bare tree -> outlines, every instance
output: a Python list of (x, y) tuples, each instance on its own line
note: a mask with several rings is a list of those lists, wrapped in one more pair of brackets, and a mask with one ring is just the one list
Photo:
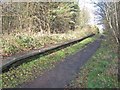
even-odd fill
[(108, 24), (110, 28), (109, 28), (112, 32), (115, 38), (117, 43), (119, 44), (120, 42), (119, 38), (120, 40), (120, 29), (119, 25), (120, 19), (119, 15), (120, 13), (120, 2), (113, 2), (115, 1), (111, 2), (103, 1), (105, 2), (101, 2), (95, 3), (94, 4), (99, 7), (100, 10), (101, 11), (96, 13), (102, 17), (102, 21), (103, 20), (107, 22), (103, 24)]

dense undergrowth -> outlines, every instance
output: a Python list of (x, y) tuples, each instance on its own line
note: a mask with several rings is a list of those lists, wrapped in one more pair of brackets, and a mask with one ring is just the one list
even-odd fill
[(106, 34), (106, 39), (103, 40), (101, 46), (98, 51), (97, 51), (95, 55), (93, 55), (91, 59), (81, 68), (79, 73), (78, 73), (76, 78), (73, 80), (71, 82), (67, 87), (70, 88), (116, 88), (120, 87), (118, 84), (118, 59), (117, 54), (118, 56), (117, 52), (118, 48), (117, 49), (117, 44), (115, 43), (113, 38), (107, 35)]
[(0, 52), (3, 57), (14, 55), (14, 54), (19, 53), (24, 51), (28, 51), (33, 49), (37, 49), (49, 46), (50, 45), (61, 43), (72, 39), (81, 38), (86, 36), (94, 32), (94, 30), (88, 30), (90, 31), (86, 30), (82, 31), (83, 30), (77, 30), (75, 31), (70, 31), (66, 33), (60, 34), (53, 34), (47, 35), (49, 34), (43, 34), (43, 35), (40, 33), (32, 33), (24, 32), (24, 33), (22, 32), (17, 34), (16, 32), (16, 34), (4, 35), (0, 38), (0, 45), (1, 47), (2, 45), (1, 50)]
[(57, 65), (58, 62), (63, 61), (65, 57), (71, 54), (73, 54), (79, 50), (80, 49), (81, 49), (87, 44), (95, 40), (95, 37), (91, 37), (93, 38), (88, 38), (82, 41), (81, 42), (66, 48), (55, 52), (46, 56), (41, 56), (41, 55), (38, 57), (32, 58), (32, 61), (25, 63), (21, 65), (16, 68), (12, 67), (9, 71), (1, 74), (0, 76), (2, 77), (2, 81), (0, 81), (2, 85), (2, 88), (8, 88), (15, 87), (25, 82), (27, 82), (34, 79), (34, 78), (38, 78), (36, 77), (43, 74), (41, 73), (45, 73), (44, 72), (49, 70)]

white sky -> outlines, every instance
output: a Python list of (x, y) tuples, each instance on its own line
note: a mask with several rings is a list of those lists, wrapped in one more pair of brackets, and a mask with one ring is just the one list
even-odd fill
[[(99, 26), (97, 27), (101, 30), (100, 31), (104, 28), (103, 27), (102, 25), (97, 25), (97, 24), (97, 20), (96, 22), (95, 17), (98, 17), (94, 14), (95, 8), (93, 3), (92, 5), (92, 1), (94, 1), (94, 0), (79, 0), (79, 4), (82, 9), (84, 6), (85, 6), (89, 12), (90, 16), (89, 24), (92, 25), (96, 25)], [(98, 0), (95, 0), (96, 1), (94, 2), (98, 2)]]
[(89, 12), (90, 16), (90, 22), (89, 23), (93, 25), (95, 24), (94, 19), (95, 21), (94, 16), (95, 18), (94, 11), (94, 7), (92, 3), (91, 5), (91, 0), (79, 0), (79, 4), (81, 8), (86, 7)]

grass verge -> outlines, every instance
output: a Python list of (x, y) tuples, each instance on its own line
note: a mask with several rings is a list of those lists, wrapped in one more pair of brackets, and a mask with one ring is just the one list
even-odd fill
[(118, 79), (117, 75), (118, 73), (118, 69), (117, 62), (118, 64), (117, 51), (117, 47), (116, 43), (114, 43), (113, 39), (110, 39), (106, 38), (106, 39), (102, 41), (101, 48), (100, 47), (98, 51), (97, 51), (95, 55), (93, 55), (91, 59), (81, 68), (79, 73), (75, 76), (78, 76), (73, 80), (71, 81), (69, 85), (65, 86), (68, 88), (117, 88), (119, 87), (118, 83)]
[(0, 53), (2, 56), (2, 57), (7, 58), (5, 57), (11, 56), (17, 53), (21, 53), (22, 52), (31, 50), (38, 49), (52, 45), (57, 44), (70, 40), (81, 38), (89, 35), (93, 33), (90, 29), (89, 31), (87, 30), (74, 30), (76, 31), (71, 31), (61, 34), (53, 34), (47, 35), (49, 34), (32, 33), (26, 32), (22, 32), (18, 34), (12, 33), (9, 35), (1, 35), (0, 40), (0, 44), (1, 48)]
[(64, 60), (63, 58), (64, 58), (69, 55), (73, 54), (79, 50), (80, 49), (81, 49), (87, 44), (95, 40), (95, 37), (90, 37), (92, 38), (88, 38), (78, 43), (64, 49), (60, 50), (48, 55), (44, 56), (40, 56), (34, 59), (30, 62), (25, 63), (21, 65), (16, 68), (12, 68), (7, 72), (4, 73), (0, 75), (2, 78), (2, 88), (12, 88), (17, 86), (25, 82), (28, 82), (35, 79), (33, 78), (37, 78), (37, 76), (39, 76), (43, 74), (44, 72), (49, 70), (55, 67), (56, 64), (57, 66), (57, 63)]

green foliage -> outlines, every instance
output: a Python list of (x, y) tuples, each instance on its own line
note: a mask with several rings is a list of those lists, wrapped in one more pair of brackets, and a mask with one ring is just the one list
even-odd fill
[(9, 44), (7, 44), (4, 49), (5, 54), (6, 53), (13, 54), (17, 52), (18, 50), (16, 46)]
[(71, 21), (71, 20), (75, 22), (74, 26), (74, 28), (77, 23), (77, 19), (79, 15), (79, 6), (73, 2), (54, 2), (50, 3), (46, 2), (42, 3), (44, 2), (35, 3), (37, 2), (30, 2), (18, 3), (10, 2), (9, 4), (7, 3), (2, 4), (3, 8), (3, 18), (2, 16), (3, 22), (3, 32), (5, 32), (5, 30), (8, 34), (14, 31), (16, 31), (16, 29), (22, 30), (24, 29), (28, 31), (36, 32), (40, 32), (45, 33), (45, 32), (50, 33), (62, 33), (70, 30), (70, 28), (68, 28), (72, 25), (69, 25), (69, 21)]
[(90, 38), (88, 39), (87, 39), (83, 41), (81, 41), (85, 43), (81, 43), (81, 42), (66, 48), (55, 52), (51, 54), (45, 56), (41, 56), (41, 55), (37, 58), (33, 58), (32, 61), (25, 63), (21, 65), (16, 68), (12, 67), (14, 68), (12, 68), (7, 72), (0, 74), (0, 77), (2, 77), (2, 83), (1, 82), (0, 84), (2, 84), (2, 89), (3, 88), (11, 88), (16, 87), (16, 86), (21, 84), (25, 82), (27, 82), (33, 80), (44, 73), (44, 72), (49, 70), (56, 66), (57, 64), (55, 63), (59, 63), (57, 62), (64, 60), (62, 59), (71, 54), (73, 54), (79, 50), (80, 49), (81, 49), (87, 44), (93, 41), (94, 39), (95, 38)]
[(1, 53), (3, 56), (9, 54), (10, 55), (15, 53), (19, 51), (19, 49), (14, 45), (10, 43), (6, 40), (2, 39), (0, 39), (0, 45), (2, 46), (1, 50), (2, 48), (2, 52)]
[(13, 2), (8, 3), (10, 4), (6, 3), (2, 4), (3, 8), (2, 9), (3, 13), (2, 20), (3, 21), (2, 24), (2, 32), (5, 33), (7, 32), (9, 34), (14, 32), (15, 33), (19, 31), (19, 32), (23, 32), (27, 31), (32, 32), (37, 32), (35, 33), (41, 32), (42, 34), (49, 33), (47, 34), (54, 33), (63, 33), (67, 32), (71, 30), (75, 30), (77, 26), (83, 27), (85, 26), (89, 18), (89, 15), (87, 11), (83, 10), (80, 11), (80, 9), (78, 5), (73, 2), (54, 2), (50, 3), (46, 2), (26, 2), (22, 3), (18, 2), (15, 3)]
[(33, 38), (29, 36), (29, 37), (24, 35), (20, 36), (22, 35), (17, 35), (15, 38), (16, 41), (20, 46), (28, 48), (32, 47), (33, 39)]
[[(107, 40), (104, 40), (101, 45), (101, 49), (100, 47), (99, 49), (85, 65), (81, 68), (79, 73), (75, 79), (71, 81), (70, 85), (67, 87), (77, 88), (75, 87), (80, 88), (116, 88), (120, 87), (118, 86), (118, 82), (117, 78), (118, 80), (117, 63), (118, 63), (117, 54), (116, 44), (115, 44), (113, 40), (112, 43), (107, 37)], [(111, 40), (113, 39), (112, 37)]]
[(92, 29), (93, 29), (93, 33), (98, 34), (99, 34), (99, 28), (97, 26), (93, 26)]
[(48, 34), (41, 35), (41, 32), (40, 34), (38, 33), (31, 33), (27, 32), (16, 34), (11, 34), (7, 36), (7, 35), (2, 36), (2, 38), (0, 40), (0, 44), (2, 47), (1, 46), (2, 51), (1, 49), (2, 52), (0, 53), (4, 56), (13, 55), (16, 53), (22, 52), (23, 51), (27, 51), (33, 49), (40, 49), (42, 47), (47, 47), (51, 45), (57, 44), (73, 39), (81, 38), (86, 36), (92, 33), (92, 30), (91, 32), (88, 28), (88, 30), (84, 30), (78, 31), (80, 30), (70, 31), (63, 34), (52, 34), (48, 35)]

